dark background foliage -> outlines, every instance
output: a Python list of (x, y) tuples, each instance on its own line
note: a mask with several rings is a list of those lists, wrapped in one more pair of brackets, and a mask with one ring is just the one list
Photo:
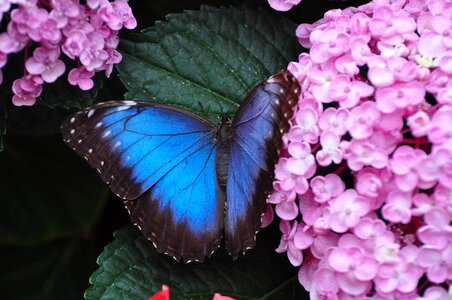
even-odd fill
[[(20, 57), (10, 58), (4, 70), (5, 81), (0, 89), (0, 134), (3, 150), (0, 155), (0, 297), (6, 299), (81, 299), (89, 284), (88, 279), (97, 268), (96, 259), (107, 245), (112, 242), (99, 259), (100, 265), (105, 261), (105, 257), (114, 246), (132, 244), (133, 249), (146, 243), (134, 229), (124, 226), (129, 224), (127, 213), (120, 202), (100, 180), (96, 171), (89, 168), (83, 159), (78, 157), (63, 144), (59, 131), (60, 123), (74, 110), (92, 103), (94, 96), (97, 101), (122, 99), (127, 90), (115, 71), (108, 80), (100, 76), (96, 76), (96, 89), (83, 93), (66, 85), (64, 77), (50, 89), (46, 89), (38, 104), (30, 108), (11, 106), (10, 83), (20, 74), (23, 63)], [(180, 13), (187, 9), (198, 10), (201, 5), (221, 6), (244, 5), (256, 10), (262, 6), (270, 15), (286, 17), (296, 23), (315, 22), (328, 9), (358, 5), (364, 2), (313, 0), (303, 0), (301, 4), (287, 13), (279, 13), (270, 9), (266, 1), (248, 0), (243, 1), (157, 0), (148, 1), (130, 0), (130, 4), (138, 21), (139, 28), (133, 32), (120, 32), (123, 40), (132, 40), (139, 30), (153, 26), (155, 21), (163, 20), (168, 13)], [(262, 234), (259, 243), (266, 244), (255, 251), (271, 256), (279, 241), (279, 231), (276, 222)], [(286, 257), (280, 254), (280, 259), (285, 260), (290, 289), (280, 295), (287, 299), (299, 299), (304, 294), (296, 279), (297, 269), (289, 267)], [(196, 266), (183, 271), (173, 262), (164, 257), (159, 263), (162, 273), (175, 269), (195, 277), (200, 268), (209, 268)], [(257, 262), (250, 259), (244, 259), (238, 270), (245, 273), (253, 272), (247, 269)], [(222, 263), (229, 264), (231, 260), (220, 251), (217, 256), (220, 263), (211, 268), (218, 268)], [(98, 299), (98, 286), (87, 291), (87, 298)], [(100, 274), (98, 270), (92, 281), (96, 286)], [(114, 239), (112, 232), (122, 227)], [(156, 260), (156, 256), (146, 257), (148, 261)], [(183, 288), (174, 286), (175, 293)], [(127, 53), (127, 44), (122, 47)], [(198, 294), (196, 299), (205, 299)], [(163, 276), (162, 281), (170, 279)], [(123, 233), (128, 230), (129, 236)]]

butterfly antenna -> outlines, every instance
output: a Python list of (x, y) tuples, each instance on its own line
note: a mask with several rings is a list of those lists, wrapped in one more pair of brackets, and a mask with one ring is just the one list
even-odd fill
[(240, 105), (244, 100), (244, 99), (261, 81), (259, 80), (254, 83), (249, 87), (248, 87), (238, 96), (235, 99), (228, 108), (227, 112), (225, 113), (228, 115), (230, 115), (231, 108), (235, 105), (241, 106)]
[(200, 109), (205, 116), (208, 116), (208, 112), (205, 108), (201, 101), (198, 101), (198, 104)]
[[(204, 77), (203, 72), (198, 73), (198, 74), (205, 86), (210, 92), (217, 103), (217, 104), (220, 109), (221, 116), (222, 115), (224, 115), (223, 106), (216, 95), (218, 94), (211, 89), (209, 87), (208, 81), (206, 77)], [(199, 103), (199, 104), (202, 108), (204, 112), (207, 112), (200, 102)]]

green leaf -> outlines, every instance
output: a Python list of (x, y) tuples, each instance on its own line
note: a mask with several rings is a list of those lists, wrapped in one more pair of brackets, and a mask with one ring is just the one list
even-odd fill
[(75, 155), (63, 142), (60, 135), (37, 137), (11, 135), (6, 136), (5, 151), (0, 153), (0, 207), (0, 243), (19, 245), (25, 245), (34, 244), (60, 237), (79, 237), (87, 233), (96, 222), (109, 194), (105, 185), (101, 181), (96, 171), (90, 168), (83, 159)]
[(96, 248), (95, 243), (81, 240), (70, 240), (68, 241), (57, 241), (37, 246), (29, 247), (4, 246), (0, 247), (0, 289), (2, 292), (2, 299), (29, 300), (29, 299), (42, 300), (54, 299), (77, 300), (82, 298), (83, 292), (86, 288), (88, 284), (86, 279), (95, 268), (94, 258), (95, 259)]
[(295, 59), (300, 51), (295, 34), (295, 24), (262, 11), (256, 12), (244, 7), (238, 8), (216, 8), (203, 6), (200, 11), (186, 11), (181, 14), (169, 14), (166, 21), (158, 22), (154, 26), (131, 38), (121, 41), (120, 48), (124, 60), (118, 65), (119, 75), (128, 90), (125, 97), (129, 99), (142, 99), (175, 105), (189, 110), (202, 116), (208, 111), (211, 119), (218, 117), (221, 113), (234, 112), (252, 86), (279, 70), (286, 67), (289, 61)]
[(216, 252), (210, 259), (203, 263), (182, 264), (165, 255), (156, 253), (151, 242), (144, 238), (137, 228), (132, 226), (128, 226), (115, 232), (115, 240), (107, 246), (96, 262), (101, 266), (90, 278), (91, 287), (84, 293), (87, 300), (110, 299), (147, 299), (161, 288), (162, 284), (170, 285), (171, 292), (171, 299), (212, 299), (213, 294), (217, 292), (239, 299), (301, 299), (306, 295), (298, 282), (297, 269), (291, 266), (285, 255), (277, 254), (274, 250), (277, 245), (278, 237), (273, 234), (271, 230), (266, 229), (258, 235), (257, 246), (234, 262), (231, 258), (223, 249)]
[(67, 78), (67, 74), (65, 74), (53, 83), (44, 85), (43, 92), (36, 102), (49, 107), (59, 107), (68, 109), (71, 108), (83, 108), (93, 103), (97, 94), (102, 87), (103, 83), (103, 79), (105, 76), (103, 72), (97, 74), (93, 77), (94, 87), (86, 92), (82, 90), (77, 86), (70, 85)]

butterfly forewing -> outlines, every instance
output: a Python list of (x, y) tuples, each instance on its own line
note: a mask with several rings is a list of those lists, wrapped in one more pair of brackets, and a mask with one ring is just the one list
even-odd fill
[(210, 123), (194, 115), (172, 107), (144, 102), (125, 101), (102, 103), (83, 110), (73, 115), (62, 126), (63, 140), (80, 155), (86, 158), (90, 165), (99, 170), (103, 180), (109, 184), (113, 192), (124, 199), (132, 219), (154, 243), (158, 250), (185, 261), (194, 260), (202, 260), (218, 247), (222, 229), (224, 201), (224, 195), (218, 190), (213, 163), (216, 154), (215, 141), (215, 127)]
[(261, 217), (266, 208), (266, 197), (272, 188), (274, 168), (282, 141), (282, 135), (288, 130), (289, 121), (293, 114), (293, 107), (297, 102), (300, 91), (298, 81), (287, 71), (281, 71), (258, 85), (248, 96), (240, 107), (232, 123), (233, 139), (228, 167), (228, 178), (226, 191), (227, 197), (225, 223), (225, 236), (226, 246), (231, 255), (235, 258), (241, 253), (255, 245), (255, 236), (261, 225)]

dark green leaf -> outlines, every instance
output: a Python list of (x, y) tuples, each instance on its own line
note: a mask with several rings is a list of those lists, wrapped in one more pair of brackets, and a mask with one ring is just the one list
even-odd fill
[(131, 225), (116, 232), (114, 241), (108, 245), (98, 259), (99, 268), (90, 279), (91, 286), (84, 295), (87, 300), (108, 299), (147, 299), (161, 288), (162, 284), (168, 284), (171, 289), (171, 299), (212, 299), (213, 294), (217, 292), (240, 299), (302, 299), (305, 294), (298, 282), (297, 269), (291, 266), (284, 255), (277, 254), (274, 250), (278, 242), (268, 228), (258, 235), (258, 242), (256, 248), (249, 251), (235, 262), (221, 249), (204, 263), (192, 263), (188, 265), (176, 262), (170, 257), (156, 253), (151, 243), (143, 237), (139, 230)]
[(256, 12), (246, 8), (216, 8), (205, 6), (199, 11), (187, 11), (182, 14), (170, 14), (165, 21), (156, 23), (156, 25), (129, 39), (121, 41), (121, 49), (123, 56), (123, 61), (118, 67), (121, 79), (128, 90), (127, 99), (143, 99), (176, 105), (192, 111), (202, 116), (207, 111), (212, 119), (227, 111), (234, 112), (251, 87), (278, 70), (286, 67), (289, 61), (295, 59), (300, 51), (295, 35), (295, 24), (273, 16), (263, 11)]
[(59, 135), (55, 136), (35, 138), (12, 135), (8, 135), (5, 144), (5, 151), (0, 154), (0, 204), (2, 208), (0, 212), (0, 243), (17, 244), (33, 244), (56, 237), (67, 236), (79, 237), (89, 231), (98, 218), (101, 210), (109, 193), (95, 170), (91, 169), (82, 158), (74, 155), (73, 151), (65, 146)]
[(27, 300), (46, 300), (55, 299), (75, 300), (82, 299), (83, 292), (88, 284), (87, 278), (95, 267), (94, 258), (95, 260), (96, 246), (91, 242), (76, 240), (70, 241), (58, 241), (38, 246), (28, 247), (4, 246), (0, 247), (0, 287), (2, 299)]
[(49, 107), (76, 108), (83, 108), (93, 103), (98, 92), (102, 88), (102, 84), (105, 76), (103, 72), (96, 74), (93, 78), (94, 82), (94, 86), (91, 90), (85, 91), (81, 90), (78, 86), (74, 86), (70, 85), (67, 79), (67, 74), (64, 75), (55, 82), (50, 84), (44, 84), (43, 92), (36, 102)]

